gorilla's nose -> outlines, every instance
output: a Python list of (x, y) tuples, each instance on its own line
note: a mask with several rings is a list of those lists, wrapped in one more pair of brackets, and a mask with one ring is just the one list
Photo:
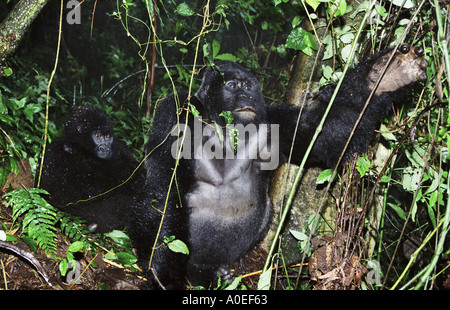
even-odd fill
[(105, 146), (100, 146), (99, 149), (100, 152), (105, 152), (103, 153), (109, 152), (109, 147)]
[(238, 98), (242, 100), (246, 100), (250, 99), (248, 95), (244, 93), (239, 93), (238, 96)]

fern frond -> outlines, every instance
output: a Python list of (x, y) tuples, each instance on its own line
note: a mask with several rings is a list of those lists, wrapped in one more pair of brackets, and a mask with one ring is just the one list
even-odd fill
[(86, 228), (83, 224), (87, 223), (83, 219), (73, 216), (64, 212), (59, 212), (58, 218), (61, 222), (60, 227), (65, 236), (76, 241), (85, 241), (88, 239), (88, 235), (93, 233), (92, 231)]
[(48, 193), (41, 189), (33, 188), (27, 189), (29, 190), (21, 189), (15, 190), (4, 195), (7, 200), (7, 205), (13, 207), (13, 220), (16, 221), (19, 217), (23, 216), (22, 227), (22, 231), (36, 242), (38, 246), (44, 250), (47, 255), (52, 256), (56, 254), (57, 247), (56, 242), (55, 226), (57, 219), (58, 210), (47, 202), (47, 201), (39, 195)]

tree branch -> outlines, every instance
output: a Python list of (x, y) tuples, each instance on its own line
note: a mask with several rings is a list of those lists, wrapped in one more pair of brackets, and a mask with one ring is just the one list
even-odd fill
[(21, 0), (15, 5), (13, 9), (0, 25), (0, 64), (3, 63), (7, 56), (14, 52), (30, 25), (48, 1), (49, 0)]

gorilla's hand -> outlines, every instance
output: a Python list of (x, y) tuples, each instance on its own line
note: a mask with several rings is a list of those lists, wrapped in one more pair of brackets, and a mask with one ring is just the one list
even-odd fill
[(386, 92), (392, 92), (397, 90), (402, 87), (418, 81), (424, 81), (427, 77), (426, 70), (428, 63), (425, 59), (421, 58), (424, 52), (423, 48), (419, 47), (415, 47), (411, 48), (410, 45), (405, 43), (400, 46), (393, 57), (391, 62), (388, 64), (389, 59), (394, 51), (392, 51), (381, 57), (373, 66), (368, 76), (368, 84), (371, 90), (375, 87), (377, 81), (385, 66), (389, 65), (377, 88), (375, 93), (380, 94)]

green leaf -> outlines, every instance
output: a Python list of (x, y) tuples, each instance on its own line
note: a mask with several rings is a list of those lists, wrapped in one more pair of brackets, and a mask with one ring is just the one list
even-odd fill
[(242, 276), (238, 276), (240, 277), (235, 278), (231, 284), (227, 287), (226, 286), (225, 290), (236, 290), (239, 284), (242, 279)]
[(315, 12), (320, 3), (319, 0), (306, 0), (306, 3), (313, 8), (313, 9)]
[[(319, 175), (316, 181), (316, 184), (323, 184), (329, 182), (332, 176), (334, 169), (327, 169), (323, 171), (319, 174)], [(335, 176), (336, 178), (336, 175)], [(333, 180), (334, 182), (334, 179)]]
[(434, 192), (432, 192), (430, 196), (429, 201), (427, 204), (427, 208), (429, 216), (430, 219), (433, 225), (433, 227), (436, 227), (436, 221), (435, 210), (437, 207), (436, 205), (438, 201), (438, 192), (436, 191)]
[(191, 112), (194, 116), (198, 117), (200, 114), (196, 107), (192, 104), (189, 101), (188, 105)]
[(386, 141), (394, 142), (397, 141), (397, 140), (393, 133), (383, 124), (380, 126), (380, 130), (381, 134)]
[(186, 17), (194, 15), (196, 13), (185, 3), (181, 3), (177, 8), (175, 11), (177, 13), (181, 15)]
[(358, 160), (356, 167), (358, 171), (360, 174), (361, 178), (365, 176), (366, 173), (368, 173), (373, 164), (368, 158), (367, 155), (361, 156)]
[(213, 59), (223, 60), (227, 60), (235, 62), (239, 61), (237, 60), (239, 59), (235, 56), (229, 53), (224, 53), (219, 55), (218, 55)]
[(405, 220), (406, 219), (406, 215), (403, 209), (400, 208), (399, 205), (395, 205), (391, 203), (388, 203), (388, 204), (397, 214), (402, 220)]
[(213, 40), (212, 47), (212, 54), (214, 60), (218, 54), (220, 50), (220, 44), (217, 40)]
[(13, 70), (9, 67), (5, 67), (1, 68), (3, 69), (3, 76), (6, 77), (7, 77), (13, 74)]
[(303, 241), (308, 239), (308, 237), (305, 233), (291, 229), (289, 231), (293, 236), (296, 239), (300, 241)]
[(68, 270), (68, 263), (67, 259), (63, 259), (60, 263), (59, 265), (59, 269), (62, 276), (65, 276)]
[(41, 107), (39, 104), (28, 104), (26, 108), (24, 109), (24, 113), (27, 118), (30, 122), (33, 122), (33, 115), (36, 113), (40, 112), (42, 108)]
[(260, 290), (268, 290), (270, 287), (272, 270), (272, 266), (269, 266), (269, 268), (261, 274), (259, 279), (257, 289)]
[(81, 250), (82, 248), (83, 250), (84, 242), (80, 241), (76, 241), (74, 242), (69, 246), (68, 251), (74, 253), (75, 253)]
[(219, 139), (219, 141), (222, 147), (224, 146), (224, 139), (222, 130), (220, 126), (220, 125), (215, 122), (214, 123), (215, 129)]
[(218, 115), (225, 118), (226, 124), (231, 124), (231, 123), (234, 119), (234, 118), (231, 111), (223, 111)]
[(136, 263), (137, 262), (137, 258), (133, 255), (131, 253), (123, 252), (118, 252), (117, 251), (116, 256), (124, 265), (130, 266)]
[(386, 183), (390, 182), (391, 180), (391, 178), (389, 176), (383, 175), (380, 180), (381, 182)]
[(121, 239), (126, 239), (129, 237), (122, 231), (118, 230), (114, 230), (112, 231), (104, 234), (104, 235), (110, 238), (119, 243), (121, 242)]
[(130, 237), (122, 231), (118, 230), (114, 230), (108, 233), (105, 233), (105, 237), (106, 236), (112, 239), (118, 245), (122, 248), (127, 249), (131, 249), (132, 247), (132, 243)]
[(300, 50), (309, 56), (313, 55), (311, 49), (317, 50), (317, 45), (312, 34), (308, 32), (302, 28), (297, 28), (292, 30), (288, 37), (286, 41), (286, 46), (291, 49)]
[(204, 57), (209, 58), (207, 59), (212, 59), (212, 49), (211, 44), (207, 43), (205, 44), (204, 44), (202, 48)]

